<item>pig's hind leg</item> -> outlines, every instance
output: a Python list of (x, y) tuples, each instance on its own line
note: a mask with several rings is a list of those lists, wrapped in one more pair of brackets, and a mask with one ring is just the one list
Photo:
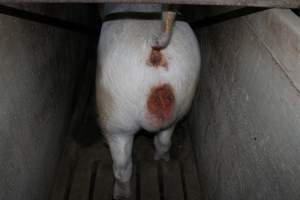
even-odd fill
[(113, 199), (126, 199), (130, 197), (130, 180), (132, 173), (132, 148), (133, 144), (134, 134), (122, 133), (119, 133), (115, 134), (106, 134), (106, 137), (108, 142), (112, 157), (113, 163), (113, 171), (115, 179), (113, 193)]
[(175, 125), (172, 125), (171, 127), (162, 131), (160, 131), (156, 136), (155, 134), (154, 141), (155, 150), (154, 159), (157, 160), (161, 160), (168, 161), (170, 160), (170, 156), (169, 152), (171, 145), (171, 139), (173, 132), (175, 128)]

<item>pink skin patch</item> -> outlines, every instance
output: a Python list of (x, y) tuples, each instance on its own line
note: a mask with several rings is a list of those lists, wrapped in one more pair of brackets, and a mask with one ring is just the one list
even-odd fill
[(175, 97), (173, 92), (173, 88), (168, 84), (164, 84), (162, 85), (156, 86), (151, 89), (150, 94), (147, 100), (147, 108), (150, 114), (151, 114), (159, 121), (166, 121), (170, 119), (175, 102)]

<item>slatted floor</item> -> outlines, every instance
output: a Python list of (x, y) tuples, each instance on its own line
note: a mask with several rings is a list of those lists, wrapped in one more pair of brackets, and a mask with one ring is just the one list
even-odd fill
[[(171, 160), (168, 162), (153, 160), (153, 146), (151, 134), (142, 133), (136, 137), (133, 154), (134, 170), (132, 180), (132, 200), (201, 200), (200, 188), (197, 176), (195, 161), (192, 152), (190, 142), (184, 133), (182, 133), (182, 129), (178, 128), (173, 139), (173, 145), (171, 151)], [(72, 140), (66, 149), (60, 166), (58, 170), (58, 175), (52, 195), (51, 200), (112, 200), (112, 192), (113, 178), (111, 165), (112, 163), (108, 147), (102, 137), (94, 139), (94, 144), (86, 145), (79, 145)], [(84, 127), (83, 132), (87, 132), (93, 130), (89, 127)]]

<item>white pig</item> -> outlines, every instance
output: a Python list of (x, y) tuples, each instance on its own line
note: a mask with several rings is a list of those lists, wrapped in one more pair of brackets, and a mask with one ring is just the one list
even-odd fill
[[(132, 147), (135, 134), (141, 129), (156, 133), (154, 137), (155, 154), (153, 158), (168, 160), (172, 134), (177, 123), (189, 110), (194, 95), (200, 68), (200, 52), (197, 39), (188, 23), (175, 20), (170, 38), (166, 39), (161, 31), (161, 20), (129, 19), (116, 19), (103, 22), (98, 49), (98, 57), (96, 85), (97, 106), (100, 126), (109, 145), (113, 162), (113, 170), (115, 179), (113, 195), (114, 199), (128, 198), (130, 194), (130, 179), (132, 172)], [(105, 4), (101, 11), (103, 15), (125, 12), (162, 12), (162, 7), (158, 4)], [(152, 39), (158, 37), (164, 44)], [(155, 44), (159, 48), (152, 48)]]

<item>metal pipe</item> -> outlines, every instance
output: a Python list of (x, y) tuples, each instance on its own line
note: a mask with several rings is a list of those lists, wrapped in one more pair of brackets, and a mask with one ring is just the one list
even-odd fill
[(298, 0), (258, 0), (203, 0), (0, 0), (0, 3), (38, 3), (36, 2), (45, 3), (150, 3), (173, 4), (182, 4), (205, 5), (219, 5), (228, 6), (257, 7), (290, 8), (300, 8), (300, 1)]

